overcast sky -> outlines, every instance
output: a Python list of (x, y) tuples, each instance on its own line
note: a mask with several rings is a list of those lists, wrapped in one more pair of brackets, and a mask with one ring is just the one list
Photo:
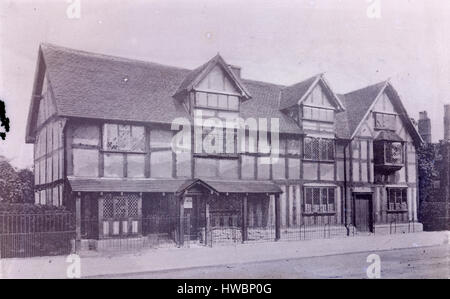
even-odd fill
[[(7, 113), (12, 122), (7, 142), (0, 140), (0, 153), (10, 158), (15, 166), (23, 167), (32, 165), (32, 146), (23, 143), (39, 42), (45, 42), (90, 51), (139, 59), (194, 69), (219, 52), (227, 62), (242, 67), (242, 77), (284, 84), (292, 84), (323, 71), (332, 87), (337, 93), (345, 93), (389, 78), (399, 93), (411, 117), (418, 118), (418, 111), (427, 110), (432, 120), (433, 140), (443, 139), (443, 105), (450, 102), (450, 0), (304, 0), (294, 1), (270, 0), (226, 0), (152, 1), (148, 0), (118, 1), (79, 0), (81, 5), (80, 18), (69, 18), (66, 12), (71, 0), (27, 1), (14, 1), (2, 0), (0, 4), (0, 96), (6, 103)], [(380, 11), (376, 9), (372, 1), (380, 1)]]

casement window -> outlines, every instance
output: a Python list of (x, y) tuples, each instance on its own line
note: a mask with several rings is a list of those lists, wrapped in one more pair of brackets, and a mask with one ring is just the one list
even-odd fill
[(287, 154), (292, 155), (300, 155), (300, 140), (298, 139), (288, 139), (287, 142)]
[[(206, 128), (204, 127), (202, 131), (202, 141), (201, 154), (210, 155), (237, 155), (237, 137), (236, 130), (232, 129), (228, 129)], [(196, 153), (201, 148), (196, 148)]]
[(388, 210), (391, 211), (406, 211), (408, 210), (407, 201), (407, 188), (387, 188), (388, 206)]
[(239, 110), (239, 98), (236, 96), (221, 94), (210, 93), (200, 92), (196, 92), (196, 107), (209, 108), (215, 109), (234, 110)]
[(137, 152), (145, 152), (145, 128), (142, 126), (125, 125), (117, 124), (105, 124), (103, 132), (103, 149), (107, 151), (114, 151)]
[(138, 194), (127, 194), (121, 195), (105, 194), (103, 201), (103, 235), (105, 236), (126, 235), (138, 233), (139, 201), (140, 201)]
[(303, 213), (335, 213), (335, 187), (304, 187), (304, 196), (305, 200), (303, 208), (304, 208)]
[(394, 141), (379, 141), (374, 143), (374, 160), (376, 165), (403, 165), (403, 143)]
[(403, 146), (401, 142), (386, 142), (384, 143), (385, 155), (385, 162), (389, 164), (402, 164), (403, 162)]
[(374, 112), (375, 124), (375, 128), (378, 129), (391, 130), (395, 131), (396, 127), (396, 115), (394, 114), (389, 114), (376, 112), (375, 114)]
[(334, 114), (334, 110), (325, 108), (314, 107), (308, 106), (303, 106), (303, 119), (306, 120), (313, 120), (329, 122), (334, 122), (335, 118)]
[(315, 138), (309, 137), (304, 138), (304, 159), (320, 161), (334, 161), (335, 157), (335, 144), (334, 139)]

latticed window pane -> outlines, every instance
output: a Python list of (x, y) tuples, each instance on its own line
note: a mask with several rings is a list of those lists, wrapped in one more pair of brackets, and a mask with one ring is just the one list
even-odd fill
[(115, 197), (114, 198), (114, 217), (117, 218), (123, 218), (127, 216), (127, 201), (126, 197), (122, 196), (117, 196)]
[(319, 160), (320, 154), (320, 143), (318, 138), (313, 138), (312, 141), (312, 159), (315, 160)]
[(130, 147), (131, 137), (131, 127), (128, 125), (119, 125), (118, 128), (118, 146), (119, 150), (130, 150), (131, 146)]
[(311, 159), (313, 158), (312, 151), (312, 138), (305, 138), (304, 141), (304, 158), (307, 159)]
[(313, 211), (315, 212), (319, 212), (320, 210), (320, 188), (313, 188), (313, 195), (312, 193), (313, 201)]
[(139, 199), (138, 195), (134, 194), (133, 194), (129, 196), (128, 205), (128, 216), (131, 217), (137, 217), (138, 215), (138, 205)]
[(321, 199), (320, 208), (320, 212), (326, 212), (327, 210), (327, 203), (328, 199), (327, 188), (321, 188)]
[(333, 188), (329, 188), (328, 191), (328, 211), (331, 212), (335, 211), (335, 189)]
[(115, 217), (114, 216), (114, 208), (113, 199), (111, 195), (109, 194), (105, 196), (105, 197), (103, 200), (103, 217), (107, 219)]
[(132, 126), (131, 129), (131, 139), (130, 150), (133, 151), (138, 151), (142, 152), (145, 151), (145, 128), (142, 126)]
[(396, 164), (400, 164), (402, 163), (403, 153), (403, 148), (402, 143), (398, 142), (386, 142), (385, 145), (385, 151), (386, 163)]
[(297, 139), (289, 139), (287, 144), (287, 148), (288, 154), (299, 155), (300, 153), (300, 141)]
[(106, 138), (105, 149), (108, 150), (117, 150), (119, 149), (118, 138), (118, 128), (116, 124), (105, 124), (105, 133), (106, 133), (104, 138)]
[(309, 213), (310, 212), (312, 211), (312, 188), (305, 188), (305, 212)]

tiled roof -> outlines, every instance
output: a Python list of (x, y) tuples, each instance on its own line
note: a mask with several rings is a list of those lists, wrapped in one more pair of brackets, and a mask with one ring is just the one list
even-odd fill
[(102, 178), (84, 178), (70, 177), (68, 178), (72, 191), (77, 192), (150, 192), (166, 192), (175, 193), (186, 180), (184, 179), (166, 179), (168, 180), (160, 179), (124, 179)]
[(316, 80), (317, 82), (319, 75), (307, 79), (303, 81), (290, 86), (285, 87), (282, 91), (281, 94), (280, 102), (279, 106), (281, 110), (291, 107), (297, 104), (300, 99), (304, 96), (313, 84)]
[(375, 100), (381, 91), (386, 85), (386, 81), (379, 83), (362, 88), (343, 95), (339, 95), (339, 97), (343, 103), (344, 107), (347, 108), (345, 112), (337, 114), (337, 121), (338, 133), (344, 136), (348, 135), (349, 138), (354, 132), (372, 104)]
[(375, 138), (375, 140), (382, 141), (395, 141), (400, 142), (404, 141), (399, 135), (392, 131), (384, 130), (382, 131), (380, 131)]
[[(46, 44), (40, 46), (43, 61), (47, 69), (48, 78), (55, 98), (58, 116), (71, 117), (171, 124), (174, 119), (180, 117), (191, 118), (184, 106), (174, 95), (190, 88), (193, 83), (214, 61), (228, 67), (219, 55), (197, 68), (193, 70), (134, 60), (97, 54)], [(281, 133), (303, 134), (297, 123), (280, 110), (296, 104), (310, 89), (311, 85), (321, 78), (326, 87), (323, 75), (314, 76), (294, 85), (286, 86), (238, 78), (229, 70), (235, 80), (248, 99), (242, 102), (240, 116), (244, 118), (278, 118)], [(335, 100), (339, 111), (336, 118), (336, 133), (339, 138), (350, 138), (380, 91), (388, 83), (382, 82), (339, 96)], [(27, 142), (33, 142), (33, 128), (37, 111), (33, 98), (27, 125)], [(400, 102), (402, 113), (407, 114)]]
[[(173, 96), (183, 84), (190, 81), (204, 69), (205, 64), (194, 71), (151, 63), (90, 53), (47, 44), (40, 45), (57, 105), (57, 111), (60, 116), (114, 120), (121, 120), (141, 122), (171, 123), (175, 117), (190, 117), (183, 105), (177, 100)], [(280, 92), (283, 86), (248, 80), (240, 79), (252, 98), (242, 103), (241, 117), (254, 117), (279, 118), (280, 124), (280, 132), (285, 133), (302, 133), (296, 122), (279, 111), (278, 106)]]

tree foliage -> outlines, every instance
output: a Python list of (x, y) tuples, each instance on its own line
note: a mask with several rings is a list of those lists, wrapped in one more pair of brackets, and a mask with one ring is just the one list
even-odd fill
[(17, 170), (10, 164), (8, 160), (0, 156), (0, 201), (7, 202), (18, 203), (16, 202), (25, 203), (23, 202), (34, 203), (34, 194), (33, 190), (34, 186), (34, 176), (32, 171), (28, 169)]

